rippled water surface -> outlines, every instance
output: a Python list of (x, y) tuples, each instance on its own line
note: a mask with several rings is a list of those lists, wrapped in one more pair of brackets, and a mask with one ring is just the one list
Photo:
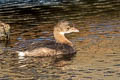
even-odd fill
[[(120, 80), (120, 1), (118, 0), (109, 0), (111, 1), (105, 0), (100, 0), (97, 2), (81, 2), (72, 4), (72, 3), (63, 4), (50, 6), (40, 6), (29, 8), (13, 8), (15, 7), (0, 8), (0, 20), (1, 20), (11, 25), (11, 39), (9, 43), (3, 42), (0, 43), (0, 80)], [(72, 21), (75, 25), (80, 31), (79, 33), (75, 33), (68, 35), (66, 35), (74, 44), (78, 52), (75, 55), (55, 57), (47, 57), (43, 58), (37, 57), (38, 58), (32, 57), (27, 57), (22, 59), (18, 57), (16, 53), (9, 52), (7, 49), (11, 49), (11, 47), (14, 47), (16, 43), (26, 40), (29, 41), (53, 40), (53, 36), (52, 31), (53, 31), (53, 27), (58, 20), (63, 19), (63, 18)]]

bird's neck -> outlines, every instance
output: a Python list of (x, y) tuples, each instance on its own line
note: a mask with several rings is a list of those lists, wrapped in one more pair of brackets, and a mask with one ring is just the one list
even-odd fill
[(66, 44), (70, 46), (73, 46), (72, 42), (67, 39), (64, 34), (64, 33), (54, 31), (54, 37), (57, 43)]

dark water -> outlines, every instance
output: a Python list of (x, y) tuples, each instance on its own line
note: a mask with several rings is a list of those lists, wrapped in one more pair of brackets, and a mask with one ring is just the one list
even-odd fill
[[(76, 3), (72, 4), (72, 3), (63, 4), (51, 6), (38, 6), (30, 8), (16, 8), (12, 7), (1, 9), (0, 10), (0, 20), (10, 24), (12, 29), (11, 30), (11, 38), (10, 43), (2, 42), (1, 41), (0, 50), (0, 80), (120, 80), (120, 1), (118, 0), (99, 0), (101, 1), (88, 2), (90, 1)], [(63, 18), (72, 21), (80, 31), (79, 33), (74, 33), (66, 36), (74, 43), (74, 44), (77, 50), (77, 54), (68, 56), (60, 57), (56, 57), (34, 58), (29, 57), (22, 59), (18, 57), (16, 53), (9, 52), (5, 49), (12, 47), (17, 43), (21, 41), (28, 40), (34, 41), (37, 40), (49, 40), (53, 39), (53, 36), (52, 31), (54, 25), (58, 20), (63, 19)]]

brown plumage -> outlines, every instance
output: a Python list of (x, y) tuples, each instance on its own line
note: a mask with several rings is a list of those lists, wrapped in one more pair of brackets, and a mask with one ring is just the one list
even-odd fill
[(29, 47), (25, 49), (26, 50), (22, 52), (20, 51), (16, 51), (20, 54), (17, 55), (22, 56), (50, 56), (64, 54), (72, 54), (76, 52), (73, 47), (73, 46), (72, 42), (67, 39), (64, 35), (65, 33), (78, 32), (80, 31), (72, 26), (74, 25), (70, 23), (70, 22), (62, 20), (63, 21), (58, 22), (54, 28), (54, 32), (53, 32), (55, 40), (56, 41), (52, 41), (41, 43), (38, 42), (32, 43), (29, 45), (28, 45)]

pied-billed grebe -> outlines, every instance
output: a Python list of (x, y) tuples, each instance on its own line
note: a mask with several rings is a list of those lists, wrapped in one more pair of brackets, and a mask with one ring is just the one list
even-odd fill
[(58, 22), (54, 28), (54, 32), (53, 32), (55, 40), (56, 41), (45, 42), (44, 44), (40, 45), (37, 43), (33, 43), (29, 45), (29, 49), (24, 51), (17, 51), (18, 55), (21, 56), (50, 56), (62, 54), (72, 54), (77, 52), (73, 49), (73, 45), (72, 42), (67, 39), (64, 35), (65, 33), (78, 32), (80, 31), (72, 26), (74, 25), (69, 22), (64, 20), (63, 20), (59, 22)]
[(10, 36), (9, 38), (10, 32), (10, 26), (8, 24), (4, 23), (1, 21), (0, 22), (0, 40), (9, 40)]

